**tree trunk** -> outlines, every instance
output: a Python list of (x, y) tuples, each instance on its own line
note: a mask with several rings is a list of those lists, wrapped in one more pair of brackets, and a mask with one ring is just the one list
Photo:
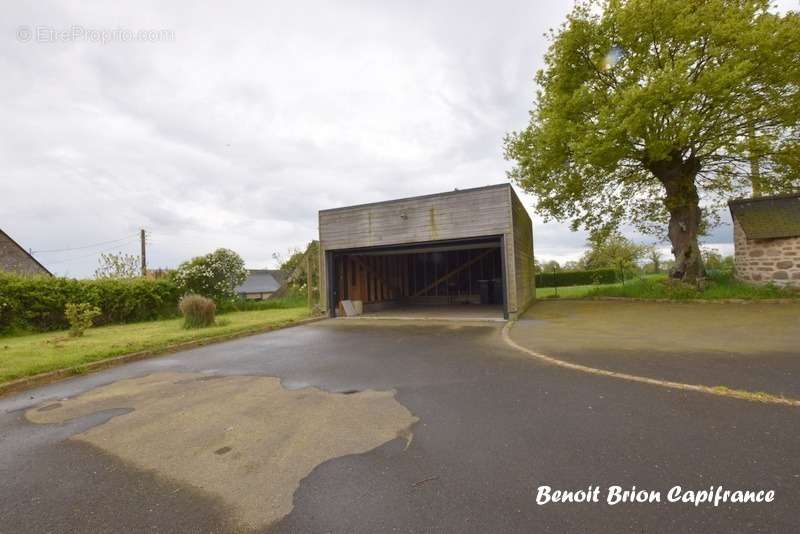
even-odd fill
[(699, 161), (692, 158), (683, 161), (677, 153), (669, 159), (651, 163), (647, 166), (663, 185), (666, 193), (664, 203), (670, 215), (668, 230), (668, 235), (672, 245), (672, 250), (675, 260), (675, 265), (670, 271), (670, 276), (688, 283), (696, 283), (698, 279), (706, 276), (699, 247), (698, 239), (702, 217), (695, 179), (700, 169)]

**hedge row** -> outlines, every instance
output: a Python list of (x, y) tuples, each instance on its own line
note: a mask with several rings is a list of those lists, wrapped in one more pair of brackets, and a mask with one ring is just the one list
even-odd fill
[(599, 269), (595, 270), (571, 271), (542, 272), (536, 275), (536, 287), (546, 288), (549, 287), (561, 287), (581, 285), (602, 284), (614, 283), (620, 281), (620, 273), (613, 269)]
[(24, 277), (0, 273), (0, 333), (35, 330), (44, 331), (68, 328), (64, 312), (65, 304), (87, 302), (100, 308), (102, 314), (95, 319), (95, 325), (132, 322), (172, 317), (178, 314), (177, 304), (181, 293), (173, 281), (166, 279), (117, 279), (81, 280), (53, 277)]

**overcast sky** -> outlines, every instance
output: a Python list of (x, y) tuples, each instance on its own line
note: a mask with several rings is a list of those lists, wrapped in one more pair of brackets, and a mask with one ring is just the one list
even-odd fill
[[(525, 126), (534, 95), (533, 78), (548, 44), (542, 33), (561, 23), (572, 1), (444, 2), (219, 2), (203, 8), (192, 2), (93, 2), (83, 1), (5, 2), (0, 23), (0, 227), (25, 247), (38, 251), (76, 247), (125, 238), (129, 241), (87, 249), (35, 254), (53, 273), (90, 277), (101, 251), (137, 252), (135, 234), (141, 226), (150, 232), (149, 265), (170, 268), (185, 259), (223, 246), (237, 250), (253, 268), (275, 265), (271, 256), (316, 238), (318, 209), (504, 182), (508, 164), (502, 157), (503, 134)], [(586, 236), (535, 217), (535, 248), (539, 259), (578, 259)], [(142, 41), (97, 32), (117, 30), (168, 30)], [(730, 229), (722, 226), (706, 241), (729, 252)]]

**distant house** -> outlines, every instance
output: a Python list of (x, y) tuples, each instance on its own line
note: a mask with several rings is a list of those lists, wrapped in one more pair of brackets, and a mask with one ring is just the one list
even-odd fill
[(284, 281), (285, 276), (283, 272), (279, 270), (248, 270), (248, 276), (244, 283), (235, 289), (236, 293), (242, 298), (254, 300), (262, 300), (267, 299), (280, 288)]
[(36, 274), (52, 276), (52, 273), (39, 262), (27, 251), (7, 234), (0, 229), (0, 271), (11, 272), (19, 274), (27, 274), (32, 275)]
[(800, 286), (800, 193), (733, 200), (728, 203), (733, 218), (734, 234), (736, 277), (741, 280), (756, 283), (771, 283), (782, 286)]

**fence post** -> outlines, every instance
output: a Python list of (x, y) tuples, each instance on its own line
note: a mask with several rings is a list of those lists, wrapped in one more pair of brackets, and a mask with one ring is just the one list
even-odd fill
[(310, 245), (306, 253), (306, 258), (307, 297), (307, 304), (310, 311), (313, 305), (312, 282), (310, 250)]
[(553, 269), (553, 282), (555, 294), (556, 297), (558, 297), (557, 273), (557, 268), (554, 264)]

